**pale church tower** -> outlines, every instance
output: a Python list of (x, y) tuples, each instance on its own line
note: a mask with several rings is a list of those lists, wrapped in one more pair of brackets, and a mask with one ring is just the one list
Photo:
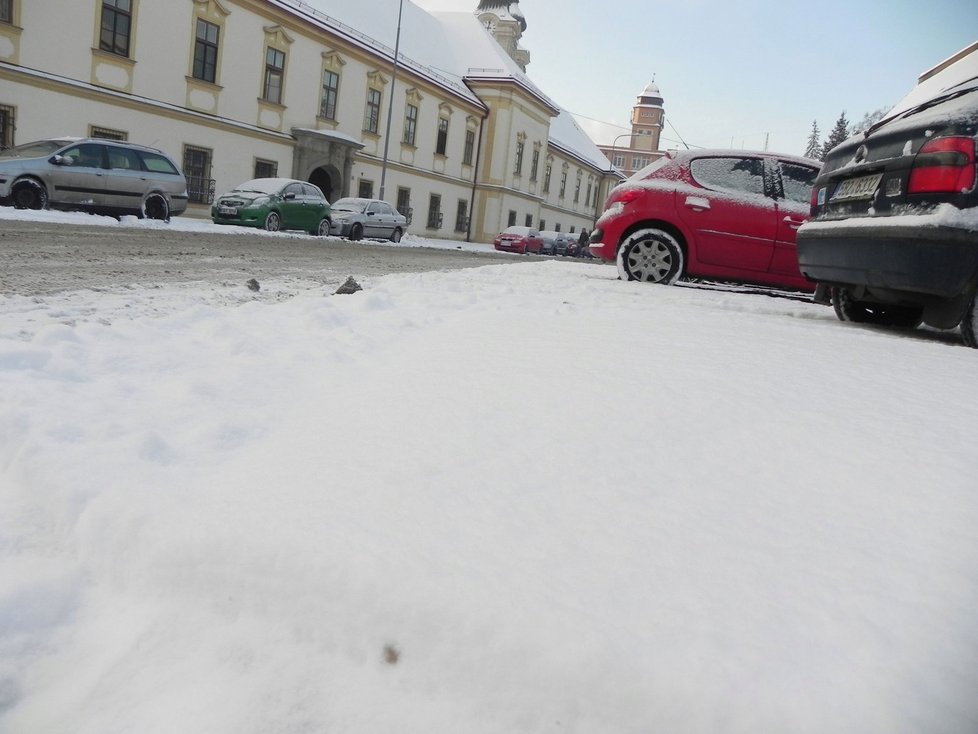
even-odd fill
[(481, 0), (475, 14), (500, 45), (525, 73), (530, 60), (530, 53), (519, 46), (519, 42), (527, 26), (525, 18), (520, 10), (518, 0)]
[(638, 96), (636, 103), (633, 108), (631, 121), (632, 129), (632, 148), (636, 150), (649, 151), (659, 151), (660, 137), (664, 122), (663, 97), (654, 81), (646, 86)]

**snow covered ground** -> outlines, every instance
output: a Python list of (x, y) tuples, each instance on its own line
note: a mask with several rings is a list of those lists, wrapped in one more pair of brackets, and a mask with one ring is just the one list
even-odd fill
[(33, 299), (0, 295), (0, 733), (171, 734), (321, 734), (706, 733), (961, 734), (978, 731), (978, 404), (973, 398), (978, 353), (932, 331), (905, 335), (840, 323), (825, 306), (755, 295), (619, 282), (612, 266), (514, 259), (514, 263), (448, 273), (397, 275), (363, 280), (364, 291), (343, 297), (300, 282), (262, 284), (276, 300), (238, 288), (169, 287)]

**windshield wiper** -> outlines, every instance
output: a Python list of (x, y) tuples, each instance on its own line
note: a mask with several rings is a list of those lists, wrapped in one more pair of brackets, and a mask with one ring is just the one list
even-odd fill
[[(973, 85), (963, 89), (957, 89), (950, 91), (921, 103), (890, 117), (880, 120), (865, 131), (864, 135), (868, 136), (881, 127), (895, 120), (912, 116), (937, 105), (962, 96), (978, 89), (978, 85)], [(978, 79), (978, 76), (961, 83), (963, 84)]]

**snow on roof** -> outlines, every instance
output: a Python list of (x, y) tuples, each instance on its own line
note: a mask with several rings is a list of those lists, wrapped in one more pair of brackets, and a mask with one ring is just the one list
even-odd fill
[[(566, 152), (602, 170), (608, 170), (607, 159), (571, 116), (538, 88), (481, 24), (473, 13), (456, 11), (427, 12), (408, 0), (403, 0), (399, 54), (402, 63), (414, 71), (450, 87), (457, 94), (471, 100), (481, 107), (485, 106), (466, 84), (466, 80), (483, 80), (502, 79), (516, 84), (558, 113), (551, 123), (551, 140)], [(360, 43), (392, 58), (397, 38), (398, 0), (272, 0), (282, 7), (298, 12), (330, 29), (338, 31)]]

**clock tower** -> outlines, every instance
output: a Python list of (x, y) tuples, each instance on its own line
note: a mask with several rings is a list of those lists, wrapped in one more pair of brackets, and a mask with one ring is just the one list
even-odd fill
[(530, 60), (530, 55), (528, 51), (520, 47), (519, 42), (527, 26), (525, 18), (520, 10), (518, 0), (481, 0), (475, 13), (485, 28), (516, 63), (524, 73)]

